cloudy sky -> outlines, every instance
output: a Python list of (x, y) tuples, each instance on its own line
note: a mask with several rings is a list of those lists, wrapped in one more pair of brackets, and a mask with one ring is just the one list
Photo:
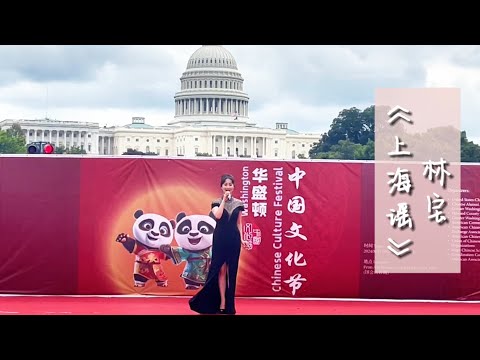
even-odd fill
[[(480, 126), (476, 126), (480, 111), (480, 46), (329, 46), (297, 45), (291, 46), (225, 45), (235, 58), (244, 79), (244, 89), (250, 97), (249, 117), (260, 126), (273, 127), (276, 122), (288, 122), (290, 128), (304, 132), (325, 132), (342, 109), (354, 107), (362, 109), (374, 104), (376, 88), (460, 87), (462, 96), (462, 130), (466, 130), (469, 139), (480, 144)], [(174, 95), (180, 88), (180, 79), (190, 55), (202, 45), (156, 46), (77, 46), (0, 46), (0, 119), (38, 119), (47, 117), (60, 120), (97, 122), (101, 125), (127, 125), (133, 116), (143, 116), (150, 125), (164, 125), (174, 117)]]

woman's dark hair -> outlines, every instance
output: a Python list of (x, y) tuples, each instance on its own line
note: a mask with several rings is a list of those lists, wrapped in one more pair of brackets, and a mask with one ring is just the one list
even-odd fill
[(235, 182), (233, 175), (227, 174), (225, 174), (221, 176), (220, 186), (222, 186), (224, 184), (226, 180), (230, 179), (233, 185)]

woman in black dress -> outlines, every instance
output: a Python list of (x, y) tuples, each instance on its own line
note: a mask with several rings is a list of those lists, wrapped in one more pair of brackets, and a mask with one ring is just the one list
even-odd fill
[(244, 244), (242, 226), (242, 217), (241, 213), (244, 209), (244, 205), (242, 201), (233, 197), (231, 194), (234, 189), (234, 179), (232, 175), (226, 174), (221, 177), (220, 183), (224, 196), (212, 202), (212, 212), (217, 222), (214, 234), (213, 241), (211, 262), (206, 282), (203, 288), (190, 299), (189, 304), (191, 309), (201, 314), (236, 314), (235, 297), (236, 281), (241, 245)]

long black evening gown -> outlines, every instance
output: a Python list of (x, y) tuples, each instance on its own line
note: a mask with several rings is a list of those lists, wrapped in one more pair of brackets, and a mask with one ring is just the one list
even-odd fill
[[(222, 216), (218, 219), (214, 233), (212, 250), (211, 263), (205, 284), (189, 301), (190, 308), (195, 311), (201, 314), (214, 314), (219, 311), (220, 303), (220, 295), (218, 281), (219, 270), (224, 263), (228, 264), (227, 275), (227, 282), (225, 298), (225, 313), (230, 314), (236, 314), (235, 303), (235, 298), (236, 282), (241, 244), (241, 239), (237, 224), (237, 220), (244, 208), (244, 203), (237, 199), (233, 198), (226, 202)], [(212, 202), (212, 209), (220, 205), (222, 199), (218, 199)]]

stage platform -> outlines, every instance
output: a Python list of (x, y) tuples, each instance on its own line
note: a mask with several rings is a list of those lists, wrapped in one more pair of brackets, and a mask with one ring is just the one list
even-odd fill
[[(403, 300), (370, 300), (348, 299), (310, 299), (270, 298), (237, 298), (237, 315), (480, 315), (480, 301), (437, 301)], [(198, 315), (190, 310), (188, 306), (188, 297), (140, 296), (51, 296), (29, 295), (0, 295), (0, 315), (194, 315)]]

